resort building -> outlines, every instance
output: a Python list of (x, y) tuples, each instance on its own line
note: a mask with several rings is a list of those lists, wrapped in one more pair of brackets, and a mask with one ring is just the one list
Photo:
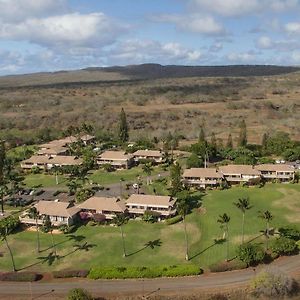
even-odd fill
[[(67, 202), (45, 201), (39, 201), (35, 206), (38, 212), (38, 219), (37, 221), (38, 225), (43, 225), (45, 217), (48, 215), (53, 226), (69, 225), (68, 226), (73, 224), (76, 216), (80, 210), (76, 207)], [(25, 211), (19, 218), (21, 223), (25, 224), (34, 225), (36, 224), (36, 220), (33, 218)]]
[(184, 185), (194, 187), (202, 188), (211, 187), (215, 187), (219, 185), (222, 182), (223, 176), (222, 174), (217, 172), (216, 168), (190, 168), (192, 169), (188, 169), (184, 170), (183, 176), (183, 181)]
[(285, 164), (260, 164), (262, 165), (257, 165), (255, 168), (260, 172), (262, 177), (267, 180), (276, 180), (282, 182), (288, 182), (293, 180), (295, 175), (295, 170), (293, 166)]
[(126, 209), (125, 203), (118, 198), (114, 198), (102, 197), (93, 196), (77, 206), (81, 211), (87, 212), (92, 216), (95, 214), (101, 214), (105, 216), (105, 219), (111, 220), (116, 214), (121, 213), (125, 213)]
[(44, 170), (49, 170), (55, 166), (61, 167), (64, 166), (69, 166), (82, 165), (83, 161), (83, 160), (75, 156), (63, 156), (59, 155), (55, 156), (50, 156), (34, 155), (32, 157), (21, 162), (21, 168), (26, 169), (30, 169), (34, 167), (37, 167)]
[(137, 151), (133, 153), (134, 159), (138, 162), (142, 160), (151, 160), (155, 162), (156, 163), (162, 163), (163, 161), (163, 155), (161, 151), (155, 150), (137, 150)]
[(171, 216), (175, 214), (176, 210), (175, 206), (176, 200), (169, 196), (146, 195), (142, 194), (132, 194), (126, 201), (126, 206), (128, 211), (130, 215), (134, 217), (141, 216), (147, 211), (154, 212), (158, 214), (159, 216), (163, 218)]
[(220, 166), (218, 172), (223, 175), (225, 180), (229, 183), (231, 184), (242, 183), (248, 183), (250, 184), (255, 182), (260, 179), (260, 177), (261, 173), (251, 165), (227, 165), (225, 166)]
[(134, 163), (133, 155), (127, 154), (123, 151), (106, 151), (104, 152), (98, 156), (97, 160), (97, 164), (101, 166), (101, 165), (110, 164), (113, 168), (120, 169), (127, 169), (131, 167)]

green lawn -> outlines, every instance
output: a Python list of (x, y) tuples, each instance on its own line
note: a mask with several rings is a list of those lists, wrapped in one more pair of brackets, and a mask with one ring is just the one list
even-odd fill
[(59, 181), (58, 179), (59, 184), (57, 186), (56, 183), (55, 175), (45, 174), (29, 174), (25, 176), (24, 182), (27, 187), (33, 187), (41, 185), (43, 187), (55, 187), (59, 188), (66, 187), (67, 179), (63, 175), (59, 175), (58, 177)]
[[(124, 181), (130, 181), (134, 182), (136, 181), (138, 176), (139, 176), (143, 178), (147, 176), (143, 171), (141, 166), (139, 166), (126, 170), (117, 170), (113, 172), (107, 172), (104, 170), (100, 169), (93, 172), (89, 177), (89, 179), (95, 183), (98, 183), (102, 185), (116, 183), (120, 182), (121, 179), (124, 179)], [(155, 166), (153, 169), (151, 176), (154, 176), (164, 172), (161, 166)]]
[[(249, 196), (253, 208), (247, 212), (245, 231), (247, 240), (257, 237), (264, 228), (264, 222), (257, 217), (258, 211), (269, 209), (275, 217), (270, 226), (277, 227), (291, 223), (300, 226), (300, 185), (267, 184), (264, 188), (255, 187), (251, 188), (236, 187), (223, 191), (209, 191), (203, 198), (202, 210), (196, 210), (187, 217), (187, 228), (189, 237), (191, 261), (185, 263), (183, 223), (168, 226), (163, 223), (147, 224), (141, 221), (130, 221), (124, 228), (127, 253), (132, 255), (122, 258), (122, 247), (119, 229), (111, 226), (82, 226), (74, 234), (81, 242), (75, 241), (62, 234), (55, 235), (55, 240), (58, 245), (58, 254), (63, 257), (49, 267), (46, 262), (42, 263), (35, 253), (36, 233), (27, 231), (14, 234), (8, 237), (9, 242), (16, 259), (16, 264), (19, 269), (30, 266), (27, 270), (48, 270), (70, 268), (87, 268), (98, 265), (136, 265), (140, 266), (170, 264), (198, 264), (204, 268), (215, 262), (225, 259), (225, 244), (214, 245), (214, 239), (223, 236), (219, 225), (216, 221), (219, 215), (225, 212), (231, 217), (230, 226), (230, 255), (234, 256), (234, 248), (239, 244), (241, 237), (241, 213), (232, 203), (240, 197)], [(0, 253), (5, 254), (0, 259), (0, 270), (10, 270), (10, 261), (5, 245), (0, 243)], [(74, 251), (73, 245), (86, 242), (94, 246), (88, 251)], [(41, 234), (42, 249), (46, 249), (51, 246), (50, 234)], [(161, 243), (159, 247), (143, 249), (146, 242), (160, 239)], [(53, 250), (49, 249), (42, 252), (39, 256), (44, 258)], [(265, 242), (263, 238), (259, 238), (255, 241)]]

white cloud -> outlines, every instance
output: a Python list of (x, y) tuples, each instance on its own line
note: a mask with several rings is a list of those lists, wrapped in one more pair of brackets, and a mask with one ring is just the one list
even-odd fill
[(256, 40), (256, 46), (258, 49), (269, 50), (274, 50), (282, 52), (288, 52), (296, 50), (300, 48), (300, 41), (297, 39), (290, 39), (290, 38), (278, 40), (272, 40), (270, 37), (266, 36), (262, 36)]
[(291, 23), (287, 23), (284, 27), (285, 31), (289, 34), (300, 34), (300, 22), (289, 22)]
[(151, 19), (158, 22), (175, 23), (177, 29), (180, 30), (192, 32), (201, 34), (206, 35), (224, 35), (226, 32), (223, 26), (215, 20), (212, 16), (199, 14), (189, 14), (185, 15), (160, 15)]
[(272, 11), (278, 13), (285, 11), (292, 10), (300, 6), (299, 0), (253, 0), (249, 1), (241, 0), (190, 0), (190, 9), (202, 11), (207, 11), (215, 13), (224, 16), (229, 17), (246, 15), (251, 14), (257, 14), (264, 13)]
[(273, 43), (271, 39), (272, 38), (270, 38), (266, 36), (263, 36), (257, 39), (256, 44), (257, 48), (264, 49), (269, 49), (273, 47)]
[(254, 53), (250, 51), (249, 52), (241, 53), (237, 53), (233, 52), (228, 54), (226, 57), (227, 60), (231, 63), (249, 64), (250, 64), (256, 61), (257, 59), (257, 55)]
[(28, 18), (46, 16), (56, 13), (60, 13), (64, 12), (68, 9), (67, 4), (67, 0), (0, 0), (0, 20), (7, 22), (19, 22), (24, 20)]
[(15, 24), (8, 23), (0, 24), (0, 38), (19, 41), (24, 40), (32, 43), (51, 48), (72, 50), (72, 47), (77, 48), (75, 47), (91, 48), (106, 45), (114, 42), (117, 36), (125, 30), (127, 26), (119, 24), (101, 12), (97, 13), (85, 14), (74, 13), (56, 16), (52, 16), (44, 18), (29, 18), (22, 22)]

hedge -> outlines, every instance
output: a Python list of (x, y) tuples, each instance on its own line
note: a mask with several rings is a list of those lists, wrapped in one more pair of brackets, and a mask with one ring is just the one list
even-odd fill
[(234, 261), (226, 262), (221, 262), (213, 264), (210, 266), (209, 267), (210, 271), (213, 272), (223, 272), (242, 269), (248, 268), (246, 263), (239, 260), (232, 260)]
[(182, 216), (178, 215), (177, 216), (167, 219), (166, 222), (167, 225), (171, 225), (179, 222), (182, 221)]
[(26, 282), (31, 282), (36, 281), (39, 279), (39, 275), (37, 273), (31, 272), (19, 272), (21, 273), (15, 272), (9, 272), (5, 273), (0, 273), (0, 281), (7, 281)]
[(52, 274), (54, 278), (73, 278), (77, 277), (86, 278), (88, 276), (89, 272), (88, 270), (59, 270), (61, 271), (56, 271), (52, 272)]
[(95, 267), (91, 269), (88, 278), (93, 279), (114, 279), (137, 278), (145, 278), (168, 277), (175, 277), (186, 276), (199, 275), (203, 273), (203, 270), (199, 266), (193, 265), (174, 265), (172, 266), (164, 266), (142, 267), (135, 267), (131, 266), (123, 267)]

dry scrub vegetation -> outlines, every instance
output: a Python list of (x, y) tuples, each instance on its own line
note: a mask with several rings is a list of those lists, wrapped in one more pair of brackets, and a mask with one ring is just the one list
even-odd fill
[[(218, 138), (226, 139), (230, 131), (235, 139), (238, 133), (238, 124), (243, 117), (248, 125), (249, 142), (260, 143), (263, 132), (271, 132), (278, 130), (287, 132), (295, 139), (300, 140), (300, 72), (284, 75), (257, 77), (210, 77), (172, 78), (149, 80), (128, 80), (122, 75), (110, 73), (106, 81), (96, 81), (96, 75), (89, 75), (90, 82), (56, 84), (63, 74), (53, 75), (46, 86), (6, 87), (0, 81), (0, 128), (2, 132), (9, 131), (13, 134), (27, 134), (39, 128), (48, 127), (59, 130), (68, 126), (87, 122), (93, 124), (97, 130), (103, 129), (112, 131), (116, 128), (121, 106), (126, 111), (133, 139), (142, 135), (162, 137), (168, 131), (175, 131), (183, 135), (190, 140), (198, 136), (200, 125), (204, 123), (208, 137), (213, 130)], [(39, 83), (46, 79), (41, 75)], [(83, 81), (80, 76), (77, 81)], [(75, 75), (73, 82), (78, 79)], [(97, 80), (106, 80), (102, 77)]]

